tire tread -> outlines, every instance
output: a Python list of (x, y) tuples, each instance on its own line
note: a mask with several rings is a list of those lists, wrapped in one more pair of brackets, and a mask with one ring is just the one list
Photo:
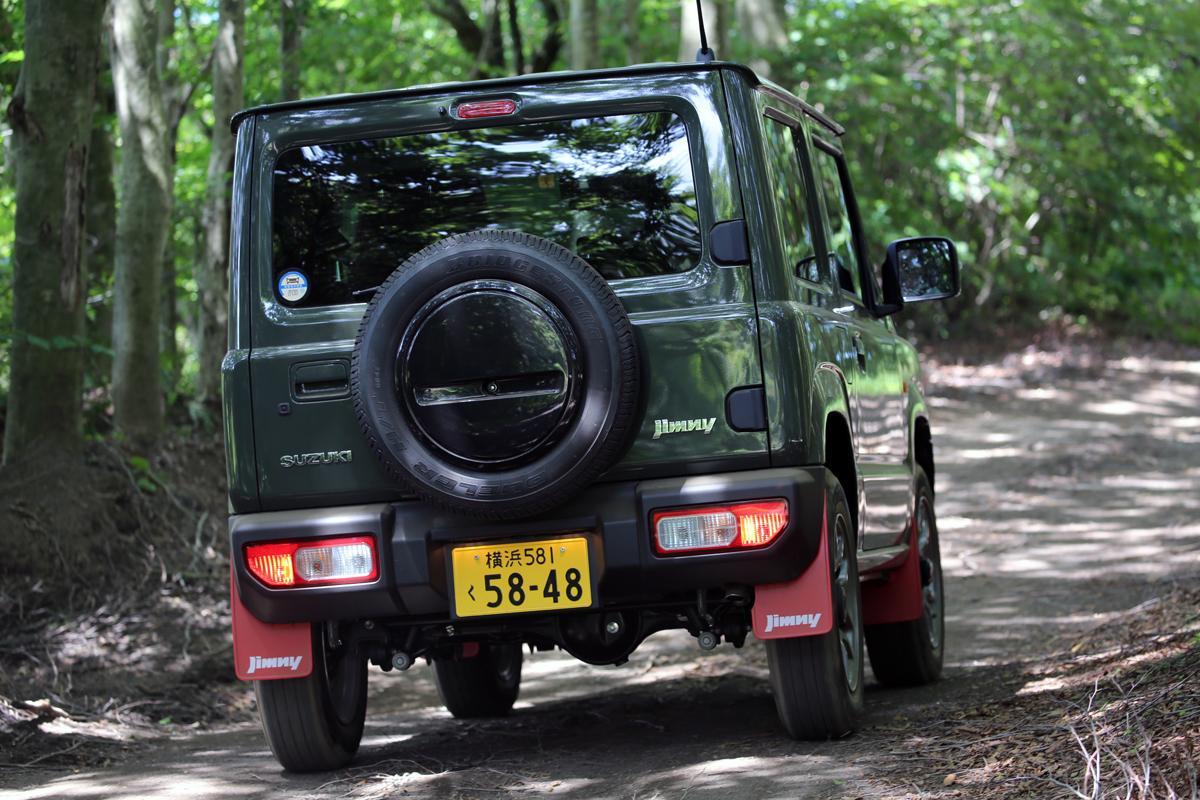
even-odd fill
[(554, 260), (583, 279), (601, 301), (609, 324), (615, 331), (619, 352), (619, 374), (641, 376), (633, 326), (620, 301), (604, 277), (577, 255), (549, 240), (516, 230), (489, 230), (485, 229), (449, 237), (426, 247), (406, 259), (377, 289), (369, 302), (356, 336), (351, 363), (350, 382), (355, 414), (368, 445), (390, 478), (415, 495), (442, 509), (492, 520), (503, 520), (537, 515), (561, 505), (594, 480), (618, 458), (628, 441), (636, 420), (638, 385), (636, 380), (620, 380), (618, 406), (607, 434), (603, 437), (594, 457), (557, 479), (532, 499), (511, 499), (502, 507), (456, 503), (433, 491), (401, 469), (377, 437), (369, 421), (362, 393), (358, 391), (363, 367), (361, 356), (365, 332), (376, 308), (391, 286), (418, 262), (434, 257), (449, 249), (473, 244), (514, 245), (530, 249)]

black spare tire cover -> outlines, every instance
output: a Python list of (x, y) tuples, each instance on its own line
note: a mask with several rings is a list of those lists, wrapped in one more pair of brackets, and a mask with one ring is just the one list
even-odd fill
[(486, 230), (453, 236), (420, 251), (400, 265), (374, 294), (359, 329), (352, 362), (352, 392), (358, 419), (370, 445), (391, 475), (422, 497), (448, 509), (496, 519), (529, 516), (559, 505), (593, 480), (621, 454), (634, 424), (639, 378), (634, 334), (625, 310), (602, 276), (573, 253), (547, 240), (517, 231)]

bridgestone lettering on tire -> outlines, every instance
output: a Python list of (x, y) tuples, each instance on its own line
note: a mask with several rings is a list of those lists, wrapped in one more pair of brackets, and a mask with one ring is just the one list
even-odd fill
[(351, 381), (356, 414), (370, 446), (392, 477), (425, 499), (451, 510), (493, 519), (528, 517), (559, 505), (593, 481), (620, 456), (635, 425), (639, 377), (633, 329), (620, 302), (603, 277), (577, 256), (545, 239), (518, 232), (485, 230), (454, 236), (423, 249), (401, 264), (375, 293), (361, 323), (353, 355)]

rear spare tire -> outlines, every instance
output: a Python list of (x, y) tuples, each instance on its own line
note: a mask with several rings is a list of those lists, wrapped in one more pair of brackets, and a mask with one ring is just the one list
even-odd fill
[(397, 268), (374, 294), (359, 329), (352, 362), (352, 392), (359, 422), (372, 448), (392, 476), (424, 498), (450, 510), (496, 519), (528, 516), (555, 507), (589, 483), (620, 456), (634, 422), (639, 377), (633, 330), (626, 313), (602, 276), (577, 256), (545, 239), (514, 231), (483, 230), (447, 238), (416, 253)]

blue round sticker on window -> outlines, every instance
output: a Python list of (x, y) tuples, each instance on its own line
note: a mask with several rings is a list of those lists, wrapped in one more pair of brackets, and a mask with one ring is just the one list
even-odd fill
[(281, 298), (287, 302), (292, 303), (298, 302), (304, 298), (308, 291), (308, 279), (303, 273), (291, 269), (280, 276), (278, 282), (278, 292)]

